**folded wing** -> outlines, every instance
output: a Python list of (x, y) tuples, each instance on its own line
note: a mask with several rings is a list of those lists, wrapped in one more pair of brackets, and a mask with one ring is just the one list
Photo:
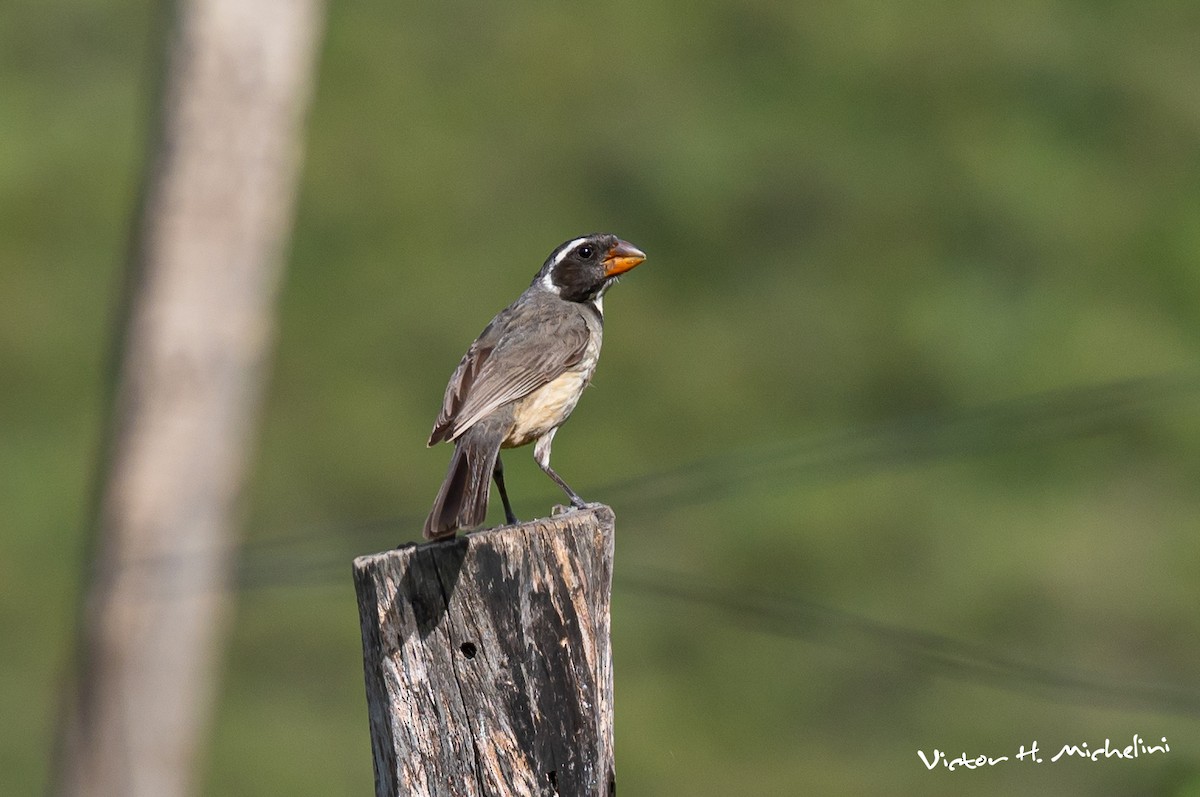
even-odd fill
[(583, 359), (589, 337), (588, 325), (580, 312), (563, 313), (561, 307), (549, 308), (543, 299), (516, 303), (500, 313), (471, 346), (454, 372), (447, 387), (442, 408), (429, 439), (430, 446), (445, 440), (454, 440), (482, 418), (507, 403), (521, 398), (559, 376)]

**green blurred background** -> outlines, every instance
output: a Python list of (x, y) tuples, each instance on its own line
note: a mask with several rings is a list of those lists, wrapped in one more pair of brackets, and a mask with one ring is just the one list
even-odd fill
[[(619, 519), (614, 628), (618, 778), (622, 794), (1200, 794), (1200, 489), (1200, 145), (1200, 5), (1193, 2), (725, 3), (410, 3), (331, 2), (279, 326), (277, 356), (243, 510), (245, 548), (219, 705), (202, 771), (205, 795), (366, 795), (373, 785), (350, 559), (416, 537), (450, 451), (423, 447), (447, 377), (473, 335), (523, 288), (554, 245), (581, 232), (612, 230), (646, 250), (650, 259), (608, 296), (605, 355), (594, 384), (555, 445), (555, 466), (586, 498), (612, 503)], [(159, 6), (130, 0), (10, 0), (0, 6), (0, 603), (0, 794), (38, 794), (44, 787), (82, 569), (82, 536), (101, 433), (113, 326), (163, 45)], [(917, 749), (1010, 756), (1036, 738), (1042, 747), (1168, 737), (1171, 753), (1132, 761), (1011, 763), (971, 772), (926, 771)], [(545, 513), (559, 498), (524, 450), (507, 456), (510, 491), (523, 518)], [(993, 678), (985, 662), (1029, 663)], [(986, 665), (963, 668), (942, 660), (974, 655)]]

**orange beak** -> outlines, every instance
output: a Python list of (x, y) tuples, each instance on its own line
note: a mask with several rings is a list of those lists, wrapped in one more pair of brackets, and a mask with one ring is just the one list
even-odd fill
[(609, 251), (604, 259), (606, 277), (615, 277), (637, 266), (646, 259), (646, 255), (636, 247), (622, 240), (618, 241)]

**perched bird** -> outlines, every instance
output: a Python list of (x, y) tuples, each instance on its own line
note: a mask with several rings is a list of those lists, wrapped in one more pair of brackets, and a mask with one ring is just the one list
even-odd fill
[(550, 466), (551, 443), (558, 428), (569, 416), (596, 368), (602, 340), (604, 294), (620, 275), (645, 261), (641, 250), (611, 234), (592, 234), (568, 240), (553, 251), (526, 291), (491, 321), (467, 351), (451, 377), (428, 446), (451, 440), (456, 445), (446, 476), (423, 529), (427, 540), (453, 536), (457, 530), (479, 525), (485, 520), (491, 479), (495, 480), (509, 524), (518, 523), (505, 489), (500, 450), (535, 443), (534, 458), (543, 471), (564, 490), (574, 507), (581, 508), (586, 504)]

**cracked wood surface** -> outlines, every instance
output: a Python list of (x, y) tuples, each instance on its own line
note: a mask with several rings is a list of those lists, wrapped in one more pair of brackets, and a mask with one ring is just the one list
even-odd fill
[(549, 518), (355, 559), (354, 574), (362, 628), (365, 674), (377, 796), (414, 795), (614, 795), (610, 605), (615, 519), (609, 507), (596, 504)]

